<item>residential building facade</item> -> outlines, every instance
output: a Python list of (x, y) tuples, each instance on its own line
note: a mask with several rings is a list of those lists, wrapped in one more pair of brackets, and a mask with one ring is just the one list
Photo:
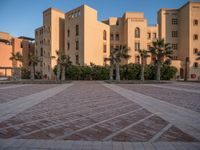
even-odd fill
[(41, 73), (42, 77), (43, 78), (47, 78), (51, 79), (53, 76), (53, 69), (54, 67), (57, 63), (57, 58), (56, 51), (63, 50), (64, 50), (64, 24), (65, 16), (64, 12), (58, 10), (54, 8), (49, 8), (43, 12), (43, 26), (36, 29), (35, 32), (35, 55), (39, 57), (41, 61), (36, 67), (36, 71), (37, 73)]
[[(120, 45), (125, 45), (130, 48), (130, 53), (131, 57), (129, 60), (125, 60), (121, 63), (140, 63), (141, 60), (139, 56), (138, 50), (143, 49), (148, 50), (151, 45), (153, 40), (164, 38), (166, 42), (172, 44), (174, 52), (172, 65), (178, 68), (177, 78), (184, 78), (185, 74), (189, 79), (196, 80), (200, 80), (200, 68), (199, 61), (196, 60), (196, 53), (198, 53), (200, 49), (200, 2), (189, 2), (178, 9), (170, 9), (164, 8), (159, 10), (158, 14), (158, 24), (150, 26), (147, 20), (142, 12), (127, 12), (121, 17), (112, 17), (101, 22), (97, 18), (97, 11), (87, 5), (83, 5), (66, 13), (65, 13), (53, 8), (49, 8), (43, 12), (43, 26), (35, 30), (36, 45), (36, 54), (42, 58), (42, 62), (38, 65), (36, 70), (43, 73), (41, 74), (50, 79), (54, 78), (53, 69), (56, 64), (56, 58), (53, 59), (52, 56), (56, 56), (56, 51), (60, 50), (64, 50), (67, 55), (69, 55), (73, 64), (82, 65), (88, 65), (91, 63), (98, 65), (104, 65), (104, 58), (108, 57), (112, 48), (116, 48)], [(146, 61), (147, 65), (152, 62), (153, 58), (149, 57)]]
[[(110, 26), (110, 45), (111, 49), (114, 48), (118, 47), (120, 45), (125, 45), (130, 49), (129, 53), (131, 56), (129, 60), (124, 60), (123, 63), (140, 63), (141, 60), (138, 51), (140, 49), (148, 50), (151, 45), (152, 41), (157, 38), (158, 38), (158, 27), (157, 25), (149, 26), (147, 22), (147, 20), (144, 16), (144, 13), (138, 12), (127, 12), (120, 18), (111, 18), (108, 20), (102, 21)], [(151, 62), (151, 58), (147, 58), (146, 63), (150, 63)]]
[(69, 55), (73, 64), (82, 65), (88, 65), (91, 63), (98, 65), (104, 65), (104, 58), (108, 57), (110, 53), (110, 42), (109, 38), (110, 32), (110, 27), (107, 25), (97, 20), (97, 11), (91, 8), (86, 5), (83, 5), (79, 7), (66, 13), (64, 13), (56, 9), (52, 8), (47, 9), (43, 13), (43, 26), (35, 30), (36, 46), (36, 55), (42, 58), (41, 64), (36, 67), (36, 71), (42, 72), (43, 77), (51, 79), (56, 77), (53, 73), (53, 69), (57, 62), (56, 63), (57, 58), (56, 51), (60, 50), (64, 50), (67, 55)]
[[(0, 32), (0, 76), (12, 76), (13, 73), (11, 68), (16, 67), (23, 67), (28, 68), (29, 66), (29, 61), (28, 59), (29, 53), (34, 53), (34, 47), (35, 45), (33, 41), (34, 41), (34, 39), (22, 36), (20, 37), (15, 37), (5, 32)], [(10, 53), (17, 53), (15, 52), (19, 52), (22, 54), (23, 58), (23, 63), (10, 60), (10, 57), (13, 55)]]
[(165, 42), (171, 43), (174, 50), (174, 54), (173, 59), (175, 60), (171, 63), (177, 67), (179, 72), (180, 78), (184, 78), (186, 75), (188, 79), (193, 80), (200, 80), (200, 61), (196, 60), (197, 56), (197, 53), (200, 52), (200, 2), (188, 2), (180, 8), (178, 9), (168, 9), (166, 8), (158, 10), (159, 37), (163, 38), (167, 41)]
[(109, 37), (110, 33), (110, 27), (107, 25), (97, 20), (97, 11), (94, 9), (86, 5), (82, 5), (82, 6), (70, 11), (65, 14), (65, 51), (67, 55), (69, 55), (73, 64), (88, 65), (90, 65), (90, 63), (93, 63), (97, 65), (104, 65), (104, 58), (108, 57), (110, 53), (110, 41)]

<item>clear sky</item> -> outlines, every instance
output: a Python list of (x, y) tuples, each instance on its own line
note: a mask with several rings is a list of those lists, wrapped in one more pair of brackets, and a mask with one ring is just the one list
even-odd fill
[[(148, 20), (148, 24), (156, 24), (157, 20), (157, 11), (161, 8), (178, 8), (185, 4), (189, 0), (0, 0), (0, 31), (8, 32), (14, 36), (25, 36), (34, 37), (34, 30), (42, 25), (42, 12), (46, 9), (50, 7), (54, 7), (65, 12), (75, 8), (83, 4), (89, 5), (90, 6), (98, 11), (98, 16), (99, 20), (107, 19), (110, 17), (118, 17), (122, 16), (125, 11), (144, 12), (145, 16)], [(196, 0), (196, 1), (200, 1), (200, 0)]]

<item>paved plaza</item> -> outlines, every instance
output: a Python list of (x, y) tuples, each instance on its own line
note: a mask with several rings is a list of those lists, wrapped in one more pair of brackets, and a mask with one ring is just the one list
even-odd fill
[(133, 150), (137, 149), (144, 150), (200, 150), (200, 83), (171, 82), (164, 84), (110, 84), (100, 81), (75, 81), (67, 84), (39, 84), (9, 85), (0, 84), (0, 150), (8, 150), (12, 149), (27, 150), (32, 149), (79, 150)]

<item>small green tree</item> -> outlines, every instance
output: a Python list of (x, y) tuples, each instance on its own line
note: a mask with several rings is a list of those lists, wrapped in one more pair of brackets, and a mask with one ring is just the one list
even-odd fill
[(138, 50), (141, 60), (141, 80), (144, 81), (144, 70), (145, 62), (148, 56), (149, 57), (151, 56), (149, 55), (147, 50)]
[(61, 75), (61, 80), (64, 81), (65, 79), (65, 73), (66, 67), (68, 67), (73, 63), (70, 61), (70, 57), (69, 56), (65, 54), (64, 50), (59, 50), (61, 51), (56, 51), (57, 57), (58, 57), (57, 60), (57, 80), (60, 80), (60, 73)]
[(126, 59), (126, 60), (130, 58), (131, 57), (128, 53), (130, 49), (128, 48), (126, 48), (128, 47), (124, 45), (120, 45), (119, 47), (114, 48), (112, 53), (111, 54), (110, 58), (112, 59), (114, 64), (115, 64), (116, 70), (116, 81), (119, 82), (120, 80), (120, 64), (122, 60), (122, 59)]
[(38, 58), (40, 57), (38, 57), (32, 53), (30, 53), (29, 56), (29, 64), (30, 68), (31, 72), (30, 70), (31, 74), (31, 80), (34, 80), (35, 78), (35, 65), (36, 67), (38, 63), (42, 61)]
[[(21, 53), (19, 52), (15, 52), (17, 53), (12, 52), (11, 55), (11, 57), (9, 59), (15, 62), (13, 62), (14, 66), (14, 77), (16, 80), (15, 72), (16, 74), (16, 69), (18, 62), (22, 62), (21, 63), (23, 62), (23, 57)], [(20, 79), (21, 77), (21, 65), (20, 67)]]
[(113, 81), (113, 77), (114, 65), (114, 53), (113, 55), (114, 50), (112, 47), (110, 51), (110, 56), (109, 57), (104, 59), (105, 62), (108, 61), (110, 62), (110, 67), (109, 76), (109, 80), (112, 81)]
[(161, 65), (164, 61), (165, 58), (171, 59), (171, 58), (173, 54), (173, 50), (170, 44), (169, 43), (165, 43), (164, 39), (159, 40), (158, 38), (157, 40), (152, 42), (154, 44), (152, 45), (154, 46), (150, 47), (150, 51), (152, 55), (152, 57), (156, 58), (155, 59), (154, 62), (157, 67), (157, 72), (156, 77), (157, 81), (160, 81), (160, 76), (161, 78), (160, 71)]

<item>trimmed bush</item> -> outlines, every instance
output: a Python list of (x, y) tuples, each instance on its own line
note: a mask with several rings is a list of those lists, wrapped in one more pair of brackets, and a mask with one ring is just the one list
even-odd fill
[[(66, 73), (65, 71), (66, 79), (69, 80), (108, 80), (109, 78), (109, 71), (110, 67), (108, 66), (100, 66), (92, 64), (91, 66), (86, 66), (72, 65), (66, 68)], [(121, 79), (124, 80), (140, 80), (141, 70), (141, 65), (139, 64), (128, 64), (126, 65), (122, 65), (120, 68)], [(178, 70), (174, 67), (166, 65), (163, 65), (161, 68), (161, 79), (164, 80), (169, 80), (174, 77), (177, 71)], [(155, 80), (156, 78), (156, 66), (152, 64), (148, 64), (150, 65), (145, 65), (144, 75), (146, 80)], [(54, 68), (54, 73), (56, 74), (57, 67)], [(115, 69), (114, 71), (114, 80), (115, 78)]]

